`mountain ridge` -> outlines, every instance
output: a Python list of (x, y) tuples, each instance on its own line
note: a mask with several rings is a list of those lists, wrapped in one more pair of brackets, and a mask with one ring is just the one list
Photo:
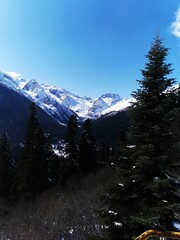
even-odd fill
[[(10, 143), (13, 147), (13, 151), (19, 151), (21, 145), (24, 141), (26, 134), (28, 124), (28, 120), (30, 115), (30, 107), (32, 102), (26, 97), (13, 89), (9, 88), (5, 84), (0, 84), (0, 113), (1, 111), (0, 118), (0, 137), (6, 132), (10, 140)], [(59, 139), (63, 139), (65, 132), (66, 128), (64, 125), (60, 124), (51, 116), (44, 111), (37, 105), (37, 113), (40, 124), (47, 134), (49, 139), (52, 143), (56, 143)]]
[(20, 74), (13, 72), (0, 72), (0, 82), (9, 87), (33, 101), (40, 107), (50, 115), (57, 121), (62, 124), (66, 124), (69, 118), (72, 114), (76, 115), (80, 120), (89, 118), (92, 119), (96, 119), (108, 113), (114, 114), (117, 112), (124, 110), (129, 106), (132, 99), (123, 99), (117, 94), (110, 93), (102, 94), (99, 98), (93, 99), (89, 97), (81, 97), (66, 90), (46, 83), (40, 84), (34, 79), (28, 80), (24, 79)]

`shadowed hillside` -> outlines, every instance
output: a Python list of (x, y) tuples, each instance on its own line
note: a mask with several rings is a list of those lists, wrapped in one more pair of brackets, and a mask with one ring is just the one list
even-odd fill
[(127, 131), (129, 124), (129, 120), (128, 116), (127, 111), (123, 111), (115, 114), (116, 115), (104, 116), (102, 117), (93, 122), (94, 131), (96, 136), (98, 140), (104, 140), (112, 146), (116, 146), (118, 142), (119, 135), (121, 130)]
[[(2, 85), (0, 85), (0, 131), (1, 136), (6, 131), (10, 139), (11, 144), (16, 147), (18, 146), (20, 142), (23, 142), (26, 132), (27, 128), (27, 124), (30, 112), (29, 113), (29, 109), (31, 102), (31, 101), (26, 98), (22, 95), (21, 95), (10, 89)], [(57, 123), (54, 119), (41, 109), (37, 107), (38, 112), (38, 116), (41, 125), (48, 134), (50, 134), (51, 140), (52, 141), (53, 141), (57, 138), (61, 138), (65, 135), (64, 134), (65, 127)]]

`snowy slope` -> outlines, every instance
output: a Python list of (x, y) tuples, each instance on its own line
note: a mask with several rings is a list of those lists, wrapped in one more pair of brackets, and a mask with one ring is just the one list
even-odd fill
[(83, 97), (83, 98), (69, 92), (69, 91), (46, 84), (44, 84), (42, 85), (45, 90), (52, 99), (56, 99), (61, 104), (70, 109), (78, 115), (78, 116), (83, 118), (87, 116), (89, 108), (92, 106), (93, 102), (94, 101), (90, 98)]
[(103, 112), (109, 111), (107, 110), (113, 107), (113, 106), (119, 102), (123, 101), (122, 100), (118, 94), (114, 94), (108, 93), (109, 94), (104, 94), (100, 96), (96, 101), (95, 99), (91, 108), (90, 108), (88, 112), (88, 116), (92, 118), (97, 118), (105, 114)]
[(46, 89), (43, 85), (39, 85), (37, 81), (33, 79), (26, 83), (22, 89), (25, 94), (33, 101), (44, 110), (55, 118), (58, 122), (62, 123), (66, 123), (71, 115), (75, 113), (70, 109), (61, 103), (60, 99), (57, 97), (52, 96), (52, 95), (49, 91), (50, 88)]
[(40, 84), (34, 79), (30, 80), (26, 80), (19, 74), (14, 72), (10, 72), (4, 73), (0, 72), (0, 83), (5, 85), (24, 95), (28, 98), (33, 101), (44, 110), (59, 122), (65, 124), (66, 123), (70, 115), (75, 114), (81, 118), (91, 118), (95, 119), (103, 115), (111, 112), (115, 114), (118, 110), (119, 111), (126, 109), (130, 104), (131, 99), (121, 99), (119, 95), (110, 93), (104, 94), (97, 99), (93, 99), (85, 97), (81, 97), (77, 95), (73, 94), (66, 90), (47, 84)]
[(9, 75), (6, 73), (0, 72), (0, 84), (2, 84), (6, 86), (11, 89), (13, 89), (17, 91), (21, 89), (20, 88), (17, 81)]
[(128, 108), (134, 100), (133, 98), (128, 99), (124, 98), (126, 99), (123, 99), (110, 107), (109, 108), (104, 110), (103, 112), (102, 110), (102, 115), (104, 115), (110, 113), (115, 113), (120, 111), (120, 110), (122, 111)]
[(33, 80), (28, 81), (22, 78), (20, 74), (12, 73), (11, 72), (5, 73), (0, 72), (0, 84), (2, 84), (12, 89), (28, 98), (32, 101), (34, 102), (45, 111), (60, 123), (62, 124), (67, 123), (67, 122), (69, 118), (72, 114), (76, 114), (73, 111), (66, 107), (58, 101), (57, 102), (54, 98), (53, 100), (41, 85), (39, 85), (37, 81), (33, 79)]

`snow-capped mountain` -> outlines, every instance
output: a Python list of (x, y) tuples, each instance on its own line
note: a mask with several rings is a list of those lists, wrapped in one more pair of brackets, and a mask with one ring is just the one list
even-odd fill
[(133, 101), (134, 103), (134, 99), (132, 98), (128, 98), (130, 99), (124, 98), (126, 99), (121, 99), (123, 100), (119, 101), (110, 107), (106, 109), (103, 111), (102, 110), (102, 115), (105, 115), (111, 113), (111, 114), (115, 114), (117, 112), (122, 111), (126, 109), (130, 106)]
[(7, 87), (17, 91), (20, 89), (18, 85), (18, 82), (14, 79), (16, 78), (13, 78), (8, 74), (1, 72), (0, 73), (0, 83), (6, 86), (9, 86)]
[(118, 94), (104, 94), (97, 99), (93, 99), (85, 97), (80, 97), (77, 95), (73, 94), (66, 90), (47, 84), (40, 84), (34, 79), (30, 80), (26, 80), (19, 74), (12, 72), (5, 72), (7, 73), (0, 72), (0, 83), (8, 87), (25, 96), (36, 103), (40, 107), (60, 123), (67, 123), (67, 121), (72, 114), (76, 114), (80, 118), (91, 118), (96, 119), (103, 115), (111, 112), (115, 112), (123, 110), (129, 106), (131, 100), (127, 99), (121, 99)]
[(23, 95), (29, 99), (34, 102), (46, 112), (50, 115), (60, 123), (62, 124), (66, 123), (71, 115), (76, 113), (71, 110), (62, 104), (61, 104), (59, 100), (51, 97), (42, 86), (34, 79), (28, 81), (22, 78), (21, 75), (9, 72), (7, 73), (0, 72), (0, 84), (2, 84), (14, 90), (20, 94)]
[(123, 101), (122, 100), (118, 94), (112, 94), (108, 93), (110, 94), (104, 94), (101, 96), (96, 100), (95, 99), (92, 106), (88, 111), (88, 116), (92, 118), (96, 118), (101, 116), (102, 114), (103, 116), (103, 112), (110, 108), (119, 102)]

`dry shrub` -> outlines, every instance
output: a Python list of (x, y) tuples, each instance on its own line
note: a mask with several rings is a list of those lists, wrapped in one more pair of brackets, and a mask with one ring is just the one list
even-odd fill
[(93, 235), (96, 236), (100, 236), (102, 231), (102, 227), (96, 215), (96, 210), (101, 208), (101, 204), (99, 200), (99, 196), (105, 193), (106, 187), (117, 179), (113, 171), (106, 168), (98, 170), (96, 173), (92, 173), (86, 176), (74, 176), (64, 185), (57, 186), (43, 193), (34, 201), (20, 202), (13, 205), (8, 204), (3, 201), (0, 201), (0, 240), (64, 240), (68, 239), (79, 240), (84, 240), (89, 238)]

